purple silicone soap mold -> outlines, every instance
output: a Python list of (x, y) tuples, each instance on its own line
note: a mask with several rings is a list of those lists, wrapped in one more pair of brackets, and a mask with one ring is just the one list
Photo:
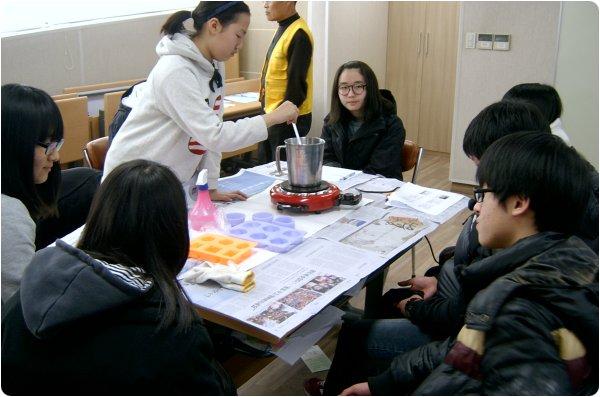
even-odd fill
[[(253, 214), (253, 220), (249, 221), (244, 221), (231, 227), (228, 233), (235, 237), (254, 241), (258, 243), (257, 247), (266, 249), (274, 252), (281, 253), (287, 252), (303, 241), (303, 237), (306, 232), (295, 229), (294, 220), (288, 216), (273, 216), (272, 214), (263, 212)], [(236, 221), (240, 218), (236, 215)]]

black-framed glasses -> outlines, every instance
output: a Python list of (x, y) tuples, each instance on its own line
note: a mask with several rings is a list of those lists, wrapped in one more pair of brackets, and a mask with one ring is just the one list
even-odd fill
[(62, 139), (58, 141), (48, 142), (50, 143), (37, 142), (37, 146), (38, 145), (42, 147), (45, 148), (45, 153), (46, 155), (50, 155), (54, 153), (59, 151), (64, 143), (64, 139)]
[(494, 190), (493, 189), (485, 188), (474, 188), (473, 191), (474, 197), (477, 203), (482, 203), (484, 199), (485, 193), (490, 192), (492, 192), (493, 194)]
[(345, 96), (349, 94), (350, 90), (352, 90), (355, 95), (359, 95), (363, 93), (366, 86), (366, 84), (360, 83), (362, 84), (346, 85), (340, 86), (338, 87), (338, 91), (341, 95)]

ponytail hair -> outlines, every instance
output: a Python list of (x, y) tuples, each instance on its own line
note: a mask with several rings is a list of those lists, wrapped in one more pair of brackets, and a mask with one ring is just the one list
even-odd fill
[(198, 5), (192, 12), (184, 10), (172, 14), (161, 28), (161, 34), (166, 35), (172, 35), (176, 33), (181, 33), (186, 32), (183, 24), (187, 19), (192, 18), (195, 31), (192, 36), (198, 35), (205, 23), (212, 18), (217, 18), (222, 26), (224, 27), (236, 21), (238, 14), (243, 13), (250, 14), (250, 8), (242, 1), (201, 1)]

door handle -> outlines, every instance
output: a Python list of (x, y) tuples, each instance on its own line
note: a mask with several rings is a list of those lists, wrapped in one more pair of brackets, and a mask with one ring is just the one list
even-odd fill
[(426, 33), (425, 46), (425, 55), (428, 55), (428, 51), (429, 45), (428, 46), (429, 40), (429, 32)]

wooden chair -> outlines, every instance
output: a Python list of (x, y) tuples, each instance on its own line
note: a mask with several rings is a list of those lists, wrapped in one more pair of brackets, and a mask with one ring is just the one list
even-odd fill
[(88, 98), (85, 96), (72, 98), (56, 100), (55, 101), (63, 119), (64, 137), (65, 142), (60, 152), (60, 163), (63, 164), (81, 160), (82, 158), (81, 149), (90, 139), (90, 123), (88, 115)]
[(108, 136), (106, 136), (91, 141), (86, 144), (83, 150), (83, 156), (85, 165), (91, 168), (96, 169), (102, 171), (103, 169), (105, 159), (109, 146)]
[(417, 178), (421, 159), (424, 152), (423, 148), (418, 146), (413, 142), (406, 139), (402, 151), (402, 171), (405, 172), (413, 169), (413, 173), (411, 181), (412, 183), (416, 183)]
[(260, 92), (260, 78), (258, 79), (253, 79), (238, 81), (231, 83), (225, 85), (225, 96), (229, 95), (246, 92)]
[(242, 81), (246, 79), (243, 77), (237, 77), (235, 78), (228, 78), (225, 80), (225, 84), (227, 84)]
[(52, 99), (56, 101), (57, 100), (66, 99), (75, 98), (79, 95), (76, 93), (69, 93), (67, 94), (60, 94), (54, 95), (53, 94)]
[[(404, 145), (402, 151), (402, 171), (405, 172), (413, 169), (413, 172), (411, 180), (412, 184), (416, 183), (417, 178), (421, 159), (424, 152), (424, 148), (420, 147), (415, 143), (409, 140), (405, 140)], [(415, 249), (414, 245), (411, 249), (411, 255), (412, 277), (415, 277), (416, 267), (416, 258)]]
[(72, 93), (76, 93), (86, 95), (90, 92), (101, 91), (111, 92), (119, 90), (127, 89), (132, 85), (145, 79), (139, 77), (138, 79), (124, 80), (112, 82), (85, 85), (81, 86), (69, 87), (63, 89), (64, 94)]
[(225, 63), (225, 78), (228, 79), (236, 78), (240, 77), (239, 70), (240, 72), (239, 61), (239, 54), (235, 54), (234, 56), (228, 59)]
[(110, 124), (118, 109), (121, 101), (121, 97), (126, 90), (121, 90), (123, 91), (118, 91), (104, 94), (103, 102), (104, 122), (104, 134), (108, 136), (109, 132), (109, 128)]

